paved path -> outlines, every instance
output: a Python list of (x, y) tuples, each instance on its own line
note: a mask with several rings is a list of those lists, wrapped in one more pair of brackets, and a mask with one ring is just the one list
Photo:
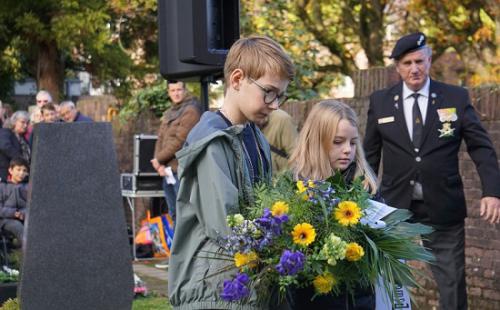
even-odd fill
[(149, 262), (145, 263), (139, 262), (134, 262), (133, 265), (134, 272), (135, 272), (142, 275), (154, 278), (165, 281), (166, 283), (168, 272), (167, 274), (167, 269), (159, 269), (154, 267), (155, 262)]
[(134, 262), (133, 265), (134, 272), (144, 281), (149, 292), (153, 292), (159, 295), (166, 296), (167, 294), (167, 269), (159, 269), (154, 267), (154, 264), (160, 261), (141, 261), (139, 262)]

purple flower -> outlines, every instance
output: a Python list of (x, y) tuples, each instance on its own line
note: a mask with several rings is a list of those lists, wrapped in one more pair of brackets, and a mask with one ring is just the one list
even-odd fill
[(281, 224), (289, 220), (287, 214), (276, 217), (272, 215), (271, 211), (267, 208), (264, 211), (263, 215), (259, 218), (255, 220), (256, 224), (257, 224), (261, 227), (260, 228), (266, 231), (268, 230), (272, 231), (274, 235), (280, 235), (281, 233)]
[(248, 275), (244, 273), (238, 273), (233, 280), (224, 280), (223, 286), (223, 290), (220, 296), (223, 300), (228, 301), (237, 301), (242, 299), (248, 296), (250, 292), (247, 286), (249, 279)]
[(280, 222), (280, 224), (288, 221), (289, 218), (287, 214), (284, 214), (282, 215), (274, 218), (277, 218)]
[(292, 252), (286, 249), (281, 256), (279, 264), (276, 265), (276, 269), (282, 276), (287, 275), (294, 275), (300, 271), (303, 267), (305, 258), (303, 253), (299, 251)]
[(265, 208), (263, 214), (261, 217), (255, 220), (256, 225), (262, 233), (262, 238), (258, 239), (257, 249), (260, 250), (269, 245), (274, 237), (281, 235), (281, 227), (283, 223), (288, 221), (288, 215), (284, 214), (280, 216), (273, 216), (270, 210), (267, 208)]
[(233, 227), (231, 227), (231, 233), (226, 236), (218, 236), (216, 241), (218, 245), (226, 251), (229, 255), (233, 255), (238, 252), (247, 253), (253, 250), (257, 247), (259, 243), (257, 239), (262, 235), (261, 231), (258, 228), (253, 221), (245, 220), (241, 224)]

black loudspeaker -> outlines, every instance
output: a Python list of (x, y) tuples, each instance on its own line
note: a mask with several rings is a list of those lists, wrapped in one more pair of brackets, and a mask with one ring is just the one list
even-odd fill
[(230, 47), (239, 37), (239, 1), (235, 0), (158, 0), (160, 74), (167, 79), (182, 79), (222, 74), (224, 62)]

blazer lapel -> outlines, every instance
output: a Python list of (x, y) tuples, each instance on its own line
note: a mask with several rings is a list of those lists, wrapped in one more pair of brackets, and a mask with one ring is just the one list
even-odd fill
[(438, 119), (437, 110), (442, 103), (442, 98), (440, 90), (436, 87), (436, 83), (431, 80), (430, 83), (427, 111), (426, 119), (423, 130), (422, 145), (425, 145), (425, 141), (429, 133), (435, 126), (436, 120)]
[(404, 114), (404, 110), (402, 94), (402, 90), (403, 84), (402, 85), (402, 81), (392, 88), (391, 93), (392, 109), (395, 116), (395, 122), (399, 125), (400, 129), (396, 134), (400, 135), (400, 139), (398, 139), (404, 147), (412, 150), (413, 147), (406, 123)]

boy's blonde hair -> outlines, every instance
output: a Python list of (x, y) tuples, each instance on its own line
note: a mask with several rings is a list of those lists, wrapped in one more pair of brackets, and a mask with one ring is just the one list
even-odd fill
[(244, 71), (246, 76), (256, 80), (267, 73), (275, 74), (281, 78), (290, 81), (294, 79), (295, 69), (292, 60), (279, 44), (270, 38), (263, 36), (251, 36), (247, 38), (242, 38), (235, 42), (230, 49), (225, 62), (224, 69), (224, 75), (226, 88), (229, 83), (229, 78), (232, 72), (238, 68)]
[[(334, 140), (339, 122), (344, 119), (350, 122), (353, 127), (358, 128), (356, 113), (350, 107), (345, 104), (335, 100), (326, 100), (318, 103), (314, 106), (306, 120), (300, 134), (295, 148), (290, 158), (289, 162), (296, 178), (305, 178), (315, 180), (323, 180), (329, 178), (334, 172), (330, 166), (329, 153), (330, 149)], [(355, 177), (363, 175), (365, 178), (365, 186), (374, 194), (377, 190), (376, 177), (366, 161), (360, 138), (356, 141), (356, 153), (355, 157), (356, 165)]]

